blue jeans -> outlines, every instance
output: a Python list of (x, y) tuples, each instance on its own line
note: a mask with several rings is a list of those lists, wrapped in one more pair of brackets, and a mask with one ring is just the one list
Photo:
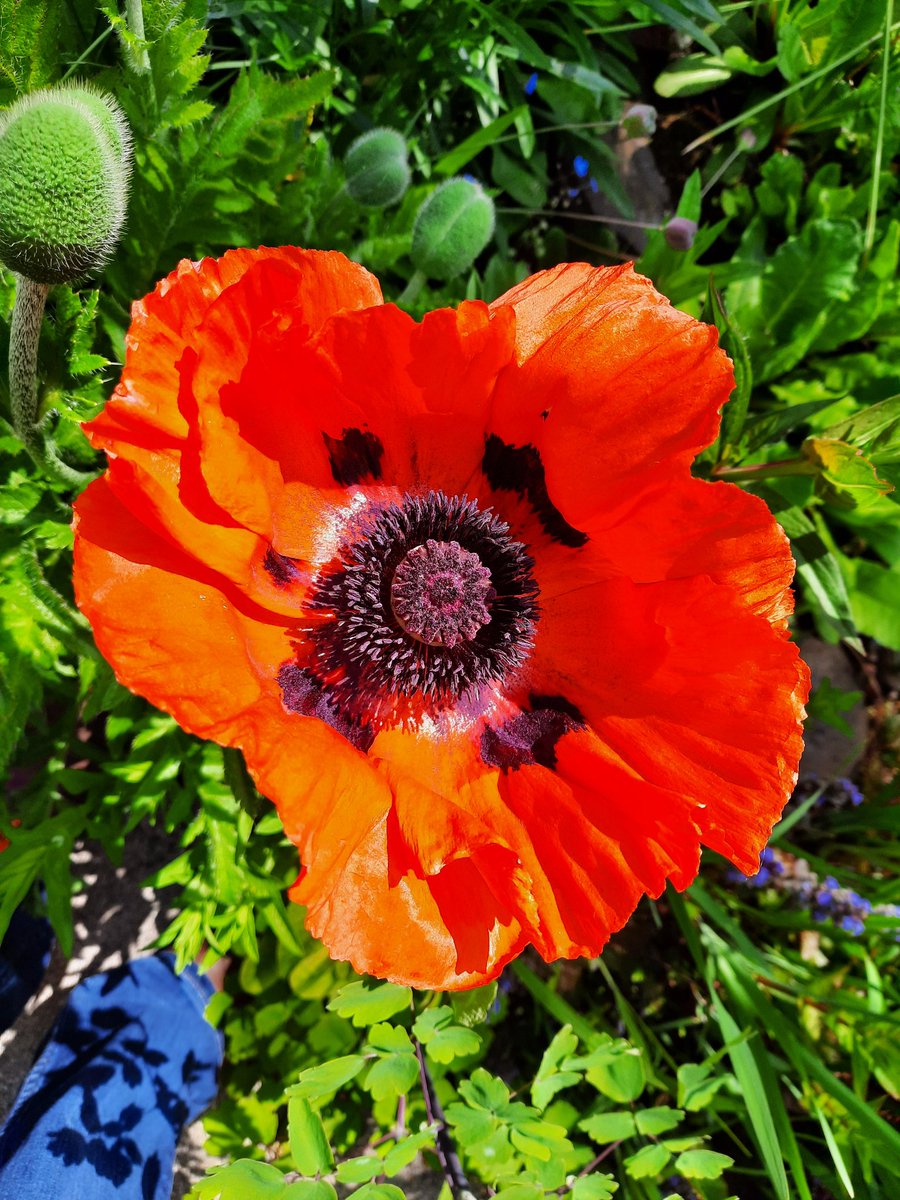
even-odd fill
[(216, 1092), (216, 1071), (222, 1057), (221, 1036), (204, 1020), (203, 1011), (214, 988), (193, 966), (176, 975), (173, 956), (168, 953), (131, 962), (110, 972), (83, 980), (75, 989), (27, 1079), (0, 1134), (0, 1196), (23, 1200), (170, 1200), (176, 1143), (182, 1128), (212, 1103)]

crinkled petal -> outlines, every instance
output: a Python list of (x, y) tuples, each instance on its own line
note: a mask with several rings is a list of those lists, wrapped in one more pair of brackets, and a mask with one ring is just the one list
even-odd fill
[(571, 264), (540, 272), (492, 303), (493, 311), (508, 306), (515, 310), (518, 364), (502, 376), (491, 430), (510, 446), (534, 445), (542, 459), (550, 498), (572, 526), (582, 530), (631, 488), (684, 473), (697, 453), (715, 438), (721, 408), (733, 388), (733, 366), (718, 345), (716, 331), (672, 307), (631, 265), (607, 269)]
[(547, 598), (535, 650), (534, 669), (547, 691), (564, 696), (577, 707), (602, 742), (645, 781), (678, 793), (698, 805), (696, 820), (704, 843), (726, 855), (741, 869), (751, 871), (794, 785), (802, 746), (801, 726), (809, 685), (808, 672), (783, 630), (750, 613), (732, 590), (701, 577), (643, 585), (612, 578)]

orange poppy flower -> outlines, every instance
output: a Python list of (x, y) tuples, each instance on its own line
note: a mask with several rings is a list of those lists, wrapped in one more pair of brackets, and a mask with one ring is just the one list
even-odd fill
[(432, 312), (420, 323), (383, 301), (375, 278), (339, 254), (287, 249), (230, 252), (218, 261), (184, 262), (133, 310), (124, 375), (105, 411), (85, 428), (92, 442), (109, 454), (109, 469), (77, 501), (76, 595), (119, 679), (200, 736), (241, 748), (258, 786), (275, 804), (304, 867), (291, 895), (306, 906), (309, 930), (356, 969), (421, 987), (464, 988), (486, 982), (530, 942), (546, 960), (596, 954), (646, 894), (692, 882), (703, 842), (751, 873), (796, 777), (808, 675), (787, 635), (793, 566), (786, 538), (762, 502), (734, 486), (691, 479), (690, 462), (713, 438), (734, 377), (714, 331), (675, 309), (629, 266), (605, 269), (572, 264), (537, 274), (495, 302)]

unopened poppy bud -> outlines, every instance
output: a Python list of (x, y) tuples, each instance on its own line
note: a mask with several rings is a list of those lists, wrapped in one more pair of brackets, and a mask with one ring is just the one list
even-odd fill
[(685, 251), (691, 248), (698, 228), (697, 223), (686, 218), (680, 217), (675, 217), (665, 226), (664, 235), (667, 244), (673, 249)]
[(494, 229), (495, 216), (493, 201), (477, 183), (460, 177), (451, 179), (440, 185), (425, 201), (417, 214), (412, 237), (412, 256), (419, 270), (429, 277), (444, 280), (467, 271), (490, 240)]
[(651, 137), (656, 130), (657, 122), (657, 112), (653, 106), (645, 104), (632, 104), (624, 114), (620, 123), (620, 127), (627, 138)]
[(382, 208), (398, 202), (406, 192), (410, 181), (410, 171), (407, 159), (407, 145), (402, 133), (387, 127), (372, 130), (358, 138), (352, 143), (344, 159), (347, 188), (352, 198), (365, 207)]
[(0, 116), (0, 260), (12, 270), (38, 283), (53, 284), (69, 281), (99, 269), (108, 260), (125, 219), (131, 158), (131, 135), (124, 116), (112, 97), (83, 85), (64, 85), (26, 95)]

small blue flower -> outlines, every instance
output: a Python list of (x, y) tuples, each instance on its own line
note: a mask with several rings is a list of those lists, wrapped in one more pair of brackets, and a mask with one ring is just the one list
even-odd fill
[(539, 76), (537, 72), (533, 72), (524, 85), (524, 92), (526, 96), (530, 96), (534, 94), (537, 88)]
[(815, 921), (819, 922), (823, 922), (829, 919), (829, 913), (822, 909), (815, 909), (812, 914)]
[(771, 865), (775, 860), (775, 855), (773, 849), (770, 847), (765, 847), (760, 854), (760, 861), (762, 864)]
[(854, 806), (860, 805), (863, 801), (863, 795), (859, 788), (849, 779), (843, 778), (838, 781), (839, 786), (843, 789), (847, 797)]
[(587, 159), (578, 154), (573, 161), (573, 165), (574, 171), (577, 177), (583, 179), (587, 177), (590, 169), (590, 165)]
[(595, 177), (591, 177), (589, 182), (591, 190), (596, 195), (599, 191), (599, 184)]
[(463, 174), (462, 178), (468, 182), (472, 184), (477, 184), (478, 181), (476, 179), (472, 174)]
[(769, 881), (771, 876), (771, 872), (769, 868), (765, 866), (761, 866), (755, 874), (747, 879), (747, 883), (751, 886), (758, 887), (764, 887)]
[(837, 890), (841, 887), (835, 877), (828, 875), (823, 882), (823, 887), (833, 890)]
[(826, 890), (820, 890), (816, 895), (815, 900), (818, 905), (824, 908), (826, 908), (832, 904), (832, 895), (830, 891)]
[(864, 932), (864, 923), (860, 918), (850, 915), (846, 915), (841, 919), (840, 924), (841, 928), (848, 932), (853, 936), (858, 936)]
[(576, 188), (568, 188), (568, 196), (573, 199), (580, 195), (580, 189)]

